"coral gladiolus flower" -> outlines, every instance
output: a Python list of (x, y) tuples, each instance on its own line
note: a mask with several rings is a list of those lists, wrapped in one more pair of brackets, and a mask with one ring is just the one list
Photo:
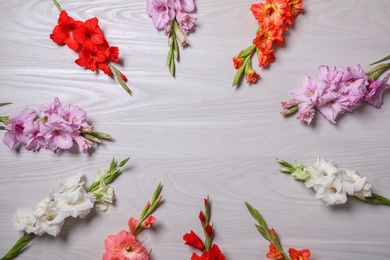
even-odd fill
[(283, 255), (279, 249), (277, 249), (273, 243), (270, 243), (269, 248), (269, 253), (267, 253), (266, 257), (269, 258), (279, 259), (283, 259)]
[(131, 217), (128, 222), (129, 229), (132, 234), (135, 230), (138, 223), (138, 220), (132, 217)]
[(112, 235), (108, 236), (104, 242), (105, 244), (106, 251), (103, 256), (103, 260), (123, 260), (127, 259), (134, 260), (148, 260), (149, 258), (148, 254), (146, 250), (141, 243), (136, 240), (135, 236), (128, 232), (123, 230), (116, 235)]
[(186, 233), (183, 237), (184, 241), (185, 239), (185, 244), (189, 245), (190, 246), (194, 247), (202, 251), (205, 249), (204, 243), (202, 241), (191, 229), (190, 233)]
[(310, 250), (306, 249), (301, 250), (297, 250), (293, 248), (291, 248), (288, 250), (291, 260), (309, 260), (309, 258), (311, 254)]
[(66, 11), (61, 11), (60, 15), (58, 19), (58, 25), (54, 27), (52, 34), (50, 34), (50, 38), (56, 43), (62, 45), (66, 44), (69, 48), (74, 50), (78, 50), (80, 46), (78, 42), (77, 43), (74, 37), (74, 31), (85, 23), (81, 22), (83, 21), (74, 20), (73, 18), (69, 17)]
[(150, 228), (151, 224), (155, 222), (156, 220), (157, 219), (153, 216), (152, 215), (148, 216), (143, 222), (142, 225), (146, 228)]

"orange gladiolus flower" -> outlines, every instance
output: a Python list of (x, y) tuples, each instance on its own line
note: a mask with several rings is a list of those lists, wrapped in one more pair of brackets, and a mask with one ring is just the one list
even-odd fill
[(274, 50), (272, 49), (268, 50), (266, 50), (263, 52), (259, 50), (258, 53), (259, 66), (266, 66), (270, 63), (274, 62), (275, 61)]
[(306, 249), (301, 250), (297, 250), (293, 248), (290, 248), (289, 251), (288, 250), (291, 260), (309, 260), (309, 258), (311, 254), (310, 250)]
[(233, 65), (235, 69), (237, 69), (241, 68), (241, 67), (243, 64), (243, 60), (242, 58), (238, 58), (238, 55), (234, 56), (232, 59), (233, 61)]
[(303, 12), (303, 8), (302, 7), (303, 5), (302, 0), (286, 0), (286, 1), (290, 8), (289, 9), (290, 15), (289, 19), (286, 19), (286, 21), (288, 24), (292, 24), (294, 22), (295, 18), (299, 13)]
[(276, 26), (283, 24), (287, 14), (288, 16), (289, 14), (289, 5), (287, 4), (285, 0), (267, 0), (263, 3), (253, 4), (250, 8), (254, 16), (258, 21), (260, 25), (263, 25), (269, 23), (275, 23)]
[(246, 75), (247, 83), (254, 83), (256, 82), (259, 77), (260, 79), (260, 75), (257, 74), (256, 71), (253, 70), (249, 71)]
[(276, 259), (283, 259), (283, 255), (280, 250), (277, 249), (273, 243), (270, 243), (269, 248), (269, 254), (268, 252), (266, 256), (267, 258)]

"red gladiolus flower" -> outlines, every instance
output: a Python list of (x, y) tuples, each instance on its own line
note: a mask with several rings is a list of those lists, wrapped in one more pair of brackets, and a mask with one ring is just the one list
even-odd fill
[(78, 43), (82, 44), (86, 43), (90, 41), (97, 45), (105, 44), (106, 40), (98, 24), (98, 20), (95, 16), (95, 18), (92, 18), (85, 21), (84, 26), (77, 28), (74, 33), (75, 39)]
[(210, 249), (210, 251), (203, 252), (201, 256), (199, 256), (195, 253), (194, 252), (190, 260), (225, 260), (225, 256), (224, 256), (219, 248), (215, 243)]
[(205, 222), (205, 218), (203, 213), (202, 210), (199, 214), (199, 218), (202, 224)]
[(184, 235), (183, 238), (185, 240), (185, 244), (189, 245), (190, 246), (194, 247), (202, 251), (206, 248), (205, 247), (203, 242), (191, 229), (191, 232)]
[(56, 43), (60, 45), (62, 45), (66, 44), (69, 48), (77, 51), (80, 47), (79, 43), (75, 40), (74, 35), (74, 31), (85, 24), (81, 21), (75, 20), (73, 18), (69, 17), (66, 11), (61, 11), (60, 15), (58, 19), (58, 25), (55, 26), (53, 30), (52, 34), (50, 34), (50, 38)]
[(276, 259), (283, 259), (283, 255), (279, 249), (277, 249), (273, 243), (270, 243), (269, 248), (269, 254), (268, 252), (266, 256), (267, 258)]
[(288, 252), (289, 252), (289, 257), (290, 255), (291, 260), (309, 260), (309, 258), (311, 254), (310, 250), (306, 249), (301, 250), (297, 250), (293, 248), (290, 248)]
[(210, 225), (208, 225), (205, 227), (205, 231), (209, 237), (212, 237), (213, 233), (212, 228)]
[(105, 52), (105, 56), (106, 54), (107, 59), (117, 62), (118, 62), (119, 58), (118, 59), (119, 52), (119, 48), (114, 46), (109, 47)]
[(80, 66), (89, 68), (92, 71), (96, 71), (97, 68), (99, 63), (106, 63), (106, 56), (104, 52), (98, 49), (96, 45), (93, 44), (93, 42), (89, 41), (84, 44), (83, 49), (82, 49), (79, 54), (79, 58), (74, 62)]

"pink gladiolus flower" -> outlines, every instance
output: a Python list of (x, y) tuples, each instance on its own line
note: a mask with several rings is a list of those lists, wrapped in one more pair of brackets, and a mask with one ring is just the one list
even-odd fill
[(22, 110), (14, 113), (12, 113), (9, 117), (9, 123), (5, 128), (7, 131), (4, 136), (3, 141), (10, 149), (14, 149), (15, 146), (20, 143), (24, 144), (27, 142), (27, 138), (24, 136), (23, 132), (26, 125), (32, 122), (37, 116), (36, 111), (32, 109), (26, 108)]
[(378, 81), (372, 81), (369, 83), (368, 90), (365, 94), (364, 99), (364, 101), (368, 102), (368, 103), (376, 108), (380, 107), (383, 101), (383, 95), (386, 90), (390, 89), (390, 85), (386, 83), (389, 81), (390, 73), (388, 73), (382, 80)]
[(167, 26), (169, 22), (175, 18), (175, 12), (174, 7), (170, 0), (147, 0), (147, 11), (148, 15), (152, 18), (154, 25), (156, 29), (161, 30), (163, 29)]
[(39, 109), (40, 113), (44, 114), (42, 115), (47, 117), (53, 114), (56, 114), (59, 108), (62, 106), (58, 98), (56, 97), (53, 102), (54, 103), (45, 104), (40, 106)]
[(314, 107), (307, 106), (305, 103), (301, 103), (303, 104), (298, 105), (298, 114), (299, 112), (297, 119), (298, 119), (303, 122), (306, 122), (309, 126), (315, 114), (315, 110)]
[(44, 147), (45, 143), (46, 143), (45, 140), (40, 131), (40, 124), (42, 123), (32, 121), (27, 124), (26, 125), (23, 132), (26, 138), (25, 142), (25, 146), (27, 150), (31, 150), (36, 151), (40, 150), (40, 148)]
[(80, 151), (85, 153), (86, 152), (91, 148), (93, 143), (89, 140), (85, 138), (82, 136), (77, 136), (75, 137), (74, 138), (74, 142), (75, 140), (79, 147), (79, 149)]
[(173, 3), (174, 9), (181, 12), (183, 11), (187, 13), (193, 12), (195, 9), (195, 5), (194, 0), (171, 0)]
[(178, 11), (176, 14), (176, 19), (179, 25), (185, 34), (189, 34), (187, 33), (192, 29), (194, 25), (193, 23), (196, 19), (197, 18), (193, 18), (190, 14)]
[(69, 126), (68, 126), (55, 122), (49, 123), (49, 122), (41, 125), (41, 131), (42, 135), (45, 139), (46, 143), (45, 148), (52, 150), (54, 152), (58, 150), (58, 148), (63, 149), (68, 149), (72, 147), (73, 145), (73, 138), (74, 138), (79, 135), (75, 135), (73, 129)]
[(108, 236), (104, 242), (106, 251), (103, 256), (103, 260), (123, 260), (127, 259), (132, 260), (148, 260), (149, 258), (148, 254), (145, 248), (141, 243), (137, 241), (135, 236), (128, 232), (123, 230), (116, 235), (112, 235)]

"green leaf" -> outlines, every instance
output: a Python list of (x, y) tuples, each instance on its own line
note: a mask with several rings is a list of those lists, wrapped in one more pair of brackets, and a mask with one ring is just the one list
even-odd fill
[(123, 167), (127, 162), (130, 158), (131, 157), (129, 157), (125, 159), (120, 162), (117, 167), (120, 168), (118, 167)]
[(8, 105), (13, 103), (0, 103), (0, 107), (3, 106)]
[(370, 65), (374, 65), (379, 63), (390, 59), (390, 55), (388, 56), (387, 56), (375, 62), (370, 64)]
[(248, 210), (252, 216), (253, 216), (260, 226), (262, 228), (266, 230), (268, 230), (267, 226), (264, 220), (258, 211), (252, 207), (249, 203), (245, 202), (244, 202)]

